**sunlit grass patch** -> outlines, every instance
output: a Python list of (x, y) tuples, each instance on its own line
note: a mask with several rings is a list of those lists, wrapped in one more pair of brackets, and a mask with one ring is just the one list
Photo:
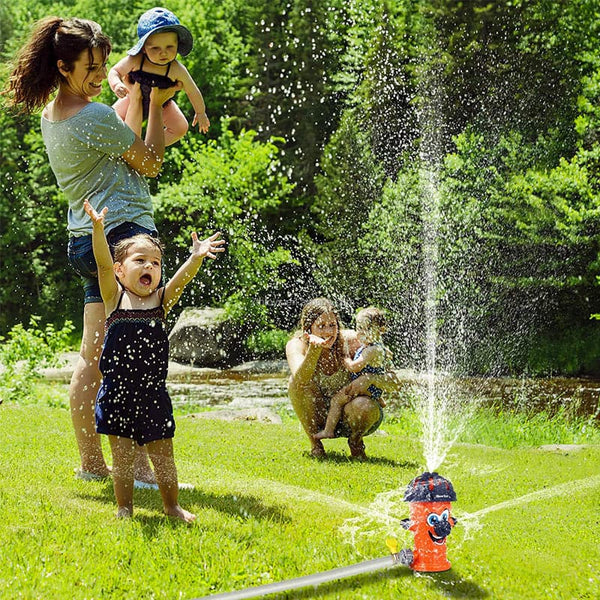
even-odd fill
[[(281, 425), (194, 419), (178, 414), (175, 451), (180, 480), (195, 486), (180, 493), (181, 505), (197, 514), (196, 524), (188, 526), (163, 516), (158, 492), (136, 489), (134, 520), (116, 521), (112, 484), (76, 481), (77, 452), (66, 402), (66, 386), (40, 385), (34, 403), (4, 403), (0, 408), (0, 598), (194, 598), (288, 579), (386, 556), (386, 537), (394, 535), (402, 547), (413, 547), (412, 535), (399, 525), (409, 512), (402, 495), (409, 481), (424, 470), (417, 416), (407, 409), (385, 420), (379, 433), (366, 438), (368, 462), (349, 461), (346, 440), (326, 441), (329, 457), (322, 461), (309, 458), (306, 436), (292, 416)], [(600, 445), (592, 445), (599, 433), (592, 422), (584, 433), (564, 414), (545, 420), (481, 409), (438, 470), (453, 483), (458, 497), (452, 509), (459, 522), (447, 540), (451, 572), (417, 576), (405, 568), (357, 577), (294, 593), (293, 598), (388, 599), (403, 597), (443, 598), (456, 597), (519, 599), (574, 598), (585, 594), (600, 595), (600, 552), (591, 523), (597, 518), (597, 498), (600, 491)], [(555, 432), (554, 442), (584, 444), (574, 451), (548, 451), (537, 448)], [(544, 581), (544, 586), (530, 585), (533, 580)]]

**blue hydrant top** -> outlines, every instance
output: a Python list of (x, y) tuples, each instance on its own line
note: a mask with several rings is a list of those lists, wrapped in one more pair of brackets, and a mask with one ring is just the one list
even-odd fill
[(456, 494), (450, 481), (442, 477), (436, 472), (424, 472), (423, 474), (413, 479), (407, 486), (404, 496), (404, 501), (411, 502), (449, 502), (456, 501)]

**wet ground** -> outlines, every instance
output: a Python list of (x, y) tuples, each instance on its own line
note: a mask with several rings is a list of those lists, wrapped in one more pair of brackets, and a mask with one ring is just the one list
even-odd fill
[[(171, 362), (169, 366), (168, 386), (174, 405), (184, 409), (219, 407), (235, 410), (246, 410), (252, 408), (279, 408), (283, 406), (291, 408), (287, 396), (287, 383), (289, 372), (285, 361), (264, 361), (247, 363), (227, 370), (196, 368)], [(442, 380), (440, 386), (450, 382), (453, 390), (466, 397), (509, 408), (532, 410), (546, 409), (552, 412), (559, 409), (567, 410), (573, 414), (600, 416), (600, 379), (555, 377), (551, 378), (472, 378)], [(424, 386), (424, 376), (413, 371), (397, 370), (401, 385), (400, 390), (389, 404), (403, 404), (403, 398), (417, 386)], [(69, 381), (77, 354), (65, 354), (64, 365), (57, 369), (45, 369), (44, 374), (48, 379), (65, 382)]]
[[(600, 380), (580, 378), (542, 378), (538, 379), (524, 378), (520, 379), (504, 378), (467, 378), (451, 381), (451, 389), (465, 397), (507, 408), (536, 411), (544, 409), (552, 413), (560, 409), (579, 415), (595, 415), (600, 418)], [(200, 373), (193, 372), (182, 376), (170, 378), (169, 387), (175, 406), (226, 407), (234, 410), (254, 408), (289, 406), (287, 395), (288, 372), (282, 364), (277, 373), (256, 373), (250, 368), (244, 374), (237, 371), (215, 371)], [(405, 404), (407, 394), (424, 385), (424, 377), (412, 371), (398, 370), (398, 374), (401, 384), (400, 390), (389, 403), (391, 409), (394, 404)]]

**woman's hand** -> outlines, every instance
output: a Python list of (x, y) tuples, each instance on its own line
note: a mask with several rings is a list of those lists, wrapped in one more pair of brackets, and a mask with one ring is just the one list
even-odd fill
[(137, 82), (131, 81), (128, 75), (126, 80), (128, 87), (128, 94), (130, 98), (130, 102), (141, 102), (142, 98), (141, 85)]
[(183, 85), (181, 81), (177, 81), (175, 85), (168, 88), (162, 89), (155, 87), (151, 87), (150, 98), (150, 103), (156, 105), (161, 106), (175, 95), (175, 93), (183, 88)]
[(323, 348), (331, 348), (335, 341), (335, 337), (331, 336), (325, 339), (321, 337), (311, 333), (305, 332), (303, 337), (309, 346), (313, 346)]

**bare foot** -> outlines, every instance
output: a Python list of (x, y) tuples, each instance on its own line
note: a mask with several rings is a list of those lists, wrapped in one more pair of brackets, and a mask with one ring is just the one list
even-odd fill
[(312, 436), (315, 440), (327, 439), (331, 439), (335, 437), (333, 432), (329, 432), (325, 429), (320, 431)]
[(128, 518), (132, 518), (132, 511), (130, 508), (126, 507), (119, 507), (117, 512), (116, 517), (120, 519)]
[(196, 517), (197, 516), (192, 513), (181, 508), (178, 504), (170, 508), (165, 507), (163, 511), (169, 516), (175, 517), (180, 519), (188, 523), (191, 523), (195, 521)]

